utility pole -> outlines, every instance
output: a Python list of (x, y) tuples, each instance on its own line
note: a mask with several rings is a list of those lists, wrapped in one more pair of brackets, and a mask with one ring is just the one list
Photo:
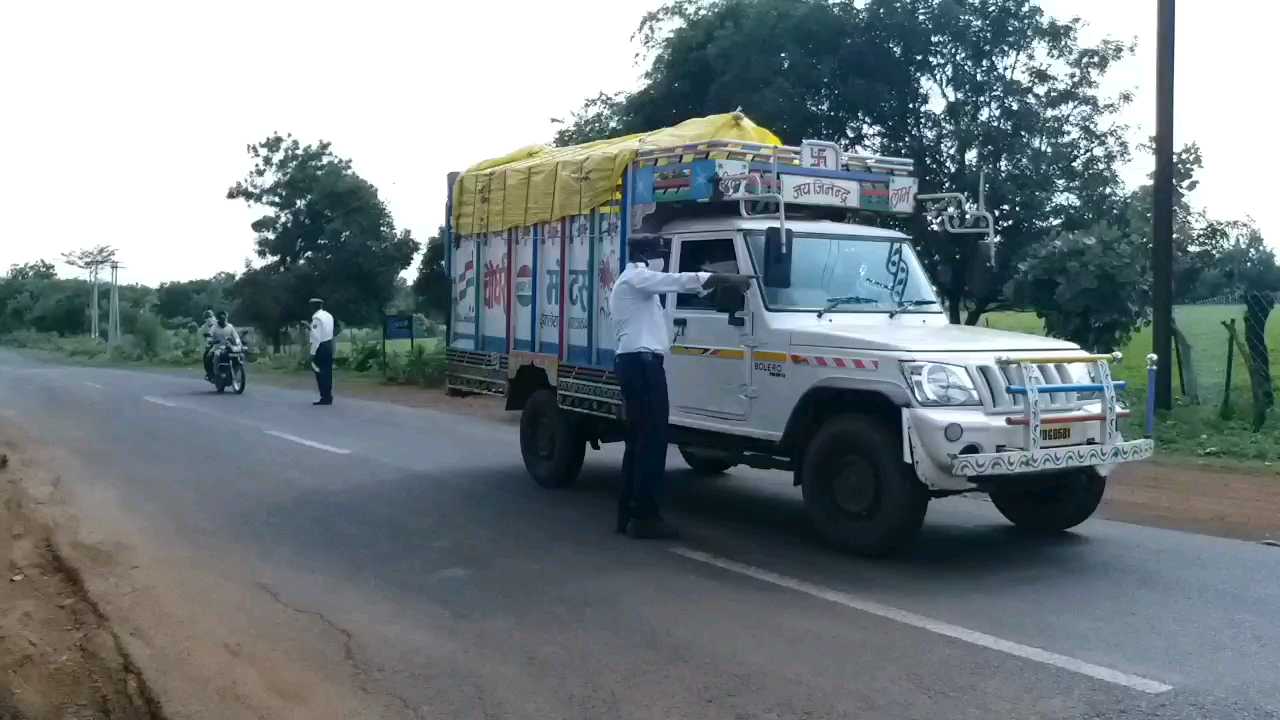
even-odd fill
[(1157, 95), (1155, 153), (1156, 164), (1153, 191), (1153, 298), (1154, 304), (1153, 351), (1159, 358), (1156, 380), (1156, 401), (1159, 409), (1168, 410), (1172, 408), (1172, 358), (1173, 196), (1173, 143), (1175, 0), (1158, 0), (1157, 43)]
[(120, 340), (120, 325), (119, 302), (118, 284), (120, 264), (114, 260), (110, 263), (111, 273), (111, 287), (109, 299), (108, 344), (110, 348), (114, 348)]
[(91, 296), (91, 337), (96, 341), (100, 340), (99, 323), (99, 311), (98, 294), (99, 286), (98, 275), (99, 265), (91, 265), (89, 268), (90, 280), (92, 285)]

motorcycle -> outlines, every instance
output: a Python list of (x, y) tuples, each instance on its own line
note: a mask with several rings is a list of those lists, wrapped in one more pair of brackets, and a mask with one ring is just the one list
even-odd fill
[(237, 394), (243, 394), (247, 383), (245, 363), (245, 348), (241, 346), (233, 346), (229, 341), (212, 350), (214, 354), (212, 365), (213, 369), (212, 381), (217, 393), (223, 393), (225, 389), (230, 388)]

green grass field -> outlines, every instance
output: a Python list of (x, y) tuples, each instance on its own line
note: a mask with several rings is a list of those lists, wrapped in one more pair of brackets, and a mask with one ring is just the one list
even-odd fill
[[(1274, 413), (1260, 433), (1253, 433), (1249, 422), (1251, 403), (1249, 381), (1239, 354), (1235, 353), (1230, 395), (1234, 415), (1225, 421), (1219, 415), (1226, 387), (1228, 333), (1221, 323), (1235, 317), (1238, 331), (1243, 334), (1243, 306), (1206, 305), (1175, 307), (1175, 322), (1192, 347), (1191, 361), (1179, 368), (1175, 359), (1175, 391), (1179, 405), (1157, 425), (1157, 440), (1163, 454), (1195, 457), (1206, 463), (1244, 464), (1280, 467), (1280, 413)], [(1129, 382), (1128, 397), (1135, 411), (1128, 433), (1140, 433), (1145, 421), (1145, 397), (1147, 385), (1145, 358), (1152, 348), (1151, 328), (1147, 327), (1136, 333), (1124, 351), (1124, 360), (1113, 370), (1115, 378)], [(1031, 312), (997, 312), (984, 317), (983, 324), (998, 329), (1043, 334), (1043, 323)], [(1266, 329), (1273, 379), (1280, 379), (1280, 312), (1274, 313)], [(1182, 394), (1177, 372), (1181, 369), (1185, 376), (1190, 366), (1199, 382), (1200, 404), (1195, 406)]]

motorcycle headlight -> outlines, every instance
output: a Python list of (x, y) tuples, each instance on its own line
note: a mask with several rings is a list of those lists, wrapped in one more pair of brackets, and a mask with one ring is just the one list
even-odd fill
[(961, 366), (939, 363), (912, 362), (903, 364), (904, 374), (916, 400), (923, 406), (972, 406), (981, 404), (975, 385), (967, 369)]

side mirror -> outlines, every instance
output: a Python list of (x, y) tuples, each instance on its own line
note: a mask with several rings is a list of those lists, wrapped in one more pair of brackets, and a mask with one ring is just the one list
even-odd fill
[(745, 293), (741, 288), (732, 286), (723, 286), (715, 289), (713, 298), (716, 312), (728, 314), (728, 325), (740, 327), (745, 325), (745, 319), (736, 315), (745, 309)]
[(784, 237), (780, 227), (770, 227), (766, 229), (763, 265), (763, 282), (765, 287), (776, 288), (787, 288), (791, 286), (792, 263), (794, 239), (794, 231), (788, 228)]

